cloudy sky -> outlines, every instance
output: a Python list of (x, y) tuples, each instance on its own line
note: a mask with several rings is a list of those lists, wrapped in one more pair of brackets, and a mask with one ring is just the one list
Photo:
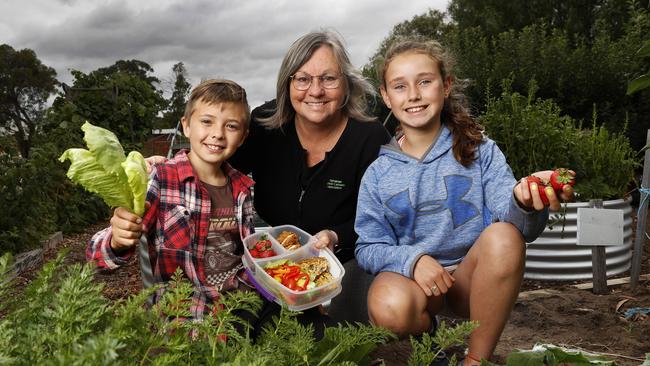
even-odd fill
[(295, 39), (307, 32), (321, 28), (333, 28), (343, 36), (354, 64), (359, 67), (363, 66), (396, 24), (432, 9), (445, 10), (448, 0), (417, 0), (398, 2), (394, 0), (339, 0), (335, 1), (243, 0), (239, 1), (215, 0), (19, 0), (2, 0), (0, 4), (0, 43), (6, 43), (16, 49), (32, 48), (43, 63), (56, 69), (58, 79), (67, 83), (71, 82), (70, 68), (87, 72), (109, 65), (120, 59), (138, 59), (149, 63), (163, 82), (160, 88), (170, 90), (172, 65), (180, 61), (184, 62), (193, 85), (203, 78), (222, 77), (235, 80), (247, 89), (252, 107), (274, 97), (275, 78), (284, 53)]

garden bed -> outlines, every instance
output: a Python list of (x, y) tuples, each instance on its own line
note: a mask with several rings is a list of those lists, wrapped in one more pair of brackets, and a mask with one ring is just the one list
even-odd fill
[[(629, 284), (612, 285), (608, 295), (595, 295), (588, 289), (580, 289), (573, 287), (577, 283), (537, 281), (526, 280), (509, 322), (504, 331), (492, 361), (501, 364), (505, 364), (507, 354), (515, 349), (531, 349), (535, 343), (549, 343), (604, 354), (619, 365), (628, 366), (641, 364), (650, 343), (650, 316), (637, 316), (626, 320), (623, 314), (629, 308), (650, 306), (650, 280), (642, 279), (635, 290), (631, 290)], [(96, 274), (96, 281), (105, 283), (104, 295), (113, 300), (124, 298), (141, 290), (142, 286), (137, 262), (135, 258), (130, 264), (120, 270)], [(44, 250), (44, 258), (47, 262), (65, 247), (69, 250), (65, 260), (66, 264), (85, 263), (85, 245), (92, 234), (105, 226), (106, 223), (89, 227), (84, 233), (64, 235), (63, 240), (54, 248)], [(373, 355), (376, 359), (383, 359), (387, 365), (404, 365), (411, 351), (409, 341), (396, 341), (380, 347)], [(34, 276), (36, 269), (17, 275), (14, 291), (19, 292)], [(648, 248), (646, 244), (641, 274), (650, 274)], [(623, 278), (630, 275), (626, 273), (618, 277)]]

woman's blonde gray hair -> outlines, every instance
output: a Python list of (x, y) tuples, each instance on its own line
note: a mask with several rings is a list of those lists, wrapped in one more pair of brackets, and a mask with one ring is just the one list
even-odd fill
[(339, 66), (344, 79), (342, 85), (345, 89), (345, 98), (342, 106), (343, 114), (351, 118), (361, 121), (369, 121), (375, 119), (366, 113), (368, 102), (367, 97), (376, 97), (376, 92), (370, 83), (351, 63), (347, 52), (339, 35), (332, 31), (324, 30), (311, 32), (301, 37), (291, 45), (284, 58), (278, 74), (276, 89), (276, 100), (277, 106), (273, 114), (267, 118), (260, 118), (260, 123), (268, 129), (280, 128), (286, 123), (293, 120), (295, 116), (295, 111), (291, 104), (289, 89), (291, 76), (312, 57), (313, 53), (321, 47), (326, 46), (331, 48)]

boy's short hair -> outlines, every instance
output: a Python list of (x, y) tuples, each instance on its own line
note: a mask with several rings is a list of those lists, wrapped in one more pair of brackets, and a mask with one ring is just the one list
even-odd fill
[(245, 106), (245, 122), (248, 127), (250, 119), (250, 110), (245, 89), (233, 81), (225, 79), (209, 79), (202, 82), (193, 89), (187, 102), (185, 107), (184, 118), (189, 121), (195, 105), (199, 100), (209, 104), (226, 103), (237, 103)]

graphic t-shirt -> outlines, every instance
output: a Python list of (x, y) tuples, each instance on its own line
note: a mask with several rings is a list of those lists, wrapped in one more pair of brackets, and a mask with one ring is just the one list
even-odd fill
[(206, 277), (208, 284), (215, 287), (219, 291), (226, 291), (237, 287), (238, 281), (235, 274), (242, 268), (241, 256), (243, 252), (243, 246), (239, 233), (230, 181), (224, 186), (214, 186), (203, 182), (210, 196), (211, 204), (211, 216), (207, 239), (206, 252), (204, 258), (204, 265)]

